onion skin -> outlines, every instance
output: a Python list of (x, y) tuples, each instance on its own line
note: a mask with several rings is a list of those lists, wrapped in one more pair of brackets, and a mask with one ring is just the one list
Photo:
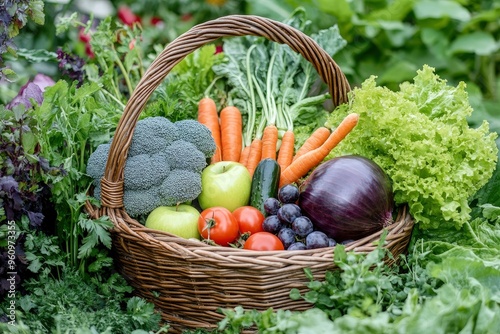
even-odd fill
[(334, 158), (323, 163), (316, 168), (300, 187), (299, 205), (304, 215), (311, 219), (316, 229), (321, 231), (338, 242), (351, 239), (356, 240), (372, 234), (380, 230), (392, 222), (392, 213), (394, 206), (391, 180), (383, 170), (373, 161), (365, 157), (353, 155), (348, 155)]

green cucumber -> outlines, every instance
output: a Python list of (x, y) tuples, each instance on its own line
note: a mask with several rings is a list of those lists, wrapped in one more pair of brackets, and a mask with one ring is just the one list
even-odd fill
[(279, 190), (280, 171), (281, 169), (279, 164), (273, 159), (267, 158), (260, 161), (255, 170), (252, 179), (250, 198), (250, 205), (260, 210), (265, 216), (264, 204), (265, 200), (270, 197), (277, 198), (278, 188)]

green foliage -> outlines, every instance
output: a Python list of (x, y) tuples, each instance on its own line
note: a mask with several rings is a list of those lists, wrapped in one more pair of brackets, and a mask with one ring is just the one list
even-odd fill
[(180, 63), (176, 65), (154, 93), (144, 111), (140, 117), (145, 118), (155, 116), (162, 116), (167, 118), (174, 122), (181, 120), (192, 119), (197, 119), (198, 105), (199, 101), (205, 96), (209, 96), (215, 100), (220, 106), (226, 98), (226, 93), (223, 85), (216, 76), (211, 67), (222, 63), (223, 59), (223, 53), (216, 53), (216, 44), (208, 44), (196, 50), (185, 57)]
[[(35, 108), (33, 117), (36, 122), (36, 130), (41, 152), (46, 159), (53, 165), (62, 167), (66, 173), (58, 175), (46, 175), (45, 179), (47, 183), (52, 185), (53, 202), (57, 211), (58, 233), (60, 240), (64, 243), (63, 250), (69, 254), (69, 263), (80, 267), (82, 271), (87, 271), (87, 265), (91, 262), (90, 255), (98, 251), (94, 248), (98, 241), (108, 240), (104, 235), (111, 225), (109, 221), (102, 220), (96, 221), (89, 221), (82, 213), (82, 209), (88, 199), (87, 192), (91, 183), (91, 179), (85, 175), (86, 162), (91, 152), (97, 145), (110, 140), (120, 112), (101, 93), (100, 86), (95, 83), (87, 83), (78, 88), (76, 82), (69, 84), (61, 79), (53, 86), (46, 89), (42, 105)], [(109, 241), (102, 244), (106, 247), (110, 247)]]
[[(29, 280), (24, 286), (30, 293), (17, 298), (18, 312), (17, 317), (20, 327), (28, 329), (30, 333), (65, 333), (78, 331), (84, 333), (132, 333), (136, 330), (140, 329), (144, 331), (159, 330), (160, 314), (154, 310), (154, 305), (142, 299), (130, 295), (132, 289), (126, 283), (123, 277), (116, 273), (103, 278), (96, 276), (92, 279), (85, 278), (76, 271), (67, 268), (63, 272), (60, 279), (55, 279), (48, 275), (41, 275), (37, 280)], [(16, 327), (0, 322), (0, 330), (4, 333), (16, 333)], [(1, 307), (5, 310), (7, 303), (3, 303)]]
[(478, 128), (471, 128), (466, 119), (473, 112), (463, 82), (456, 87), (449, 85), (435, 74), (432, 68), (426, 66), (417, 73), (413, 83), (403, 83), (397, 93), (375, 83), (375, 77), (366, 80), (361, 87), (353, 90), (349, 104), (345, 104), (332, 113), (328, 121), (329, 126), (336, 126), (347, 113), (355, 112), (360, 115), (360, 121), (354, 130), (338, 146), (330, 155), (358, 154), (372, 159), (383, 168), (392, 180), (393, 184), (395, 202), (399, 204), (408, 203), (411, 213), (419, 224), (426, 228), (435, 228), (443, 224), (450, 224), (459, 228), (470, 219), (471, 210), (468, 201), (491, 177), (496, 167), (498, 151), (495, 141), (497, 134), (490, 131), (486, 121)]
[[(273, 1), (258, 0), (247, 3), (248, 12), (280, 20), (284, 19), (298, 6), (304, 7), (317, 30), (337, 23), (340, 29), (341, 36), (347, 40), (347, 45), (335, 57), (353, 87), (358, 86), (371, 75), (377, 75), (380, 84), (396, 90), (401, 82), (413, 79), (414, 72), (426, 64), (435, 68), (437, 73), (452, 84), (456, 84), (460, 81), (466, 82), (469, 90), (476, 90), (480, 97), (474, 108), (488, 109), (491, 116), (482, 119), (497, 119), (496, 106), (500, 98), (499, 87), (500, 73), (498, 69), (499, 61), (498, 57), (500, 25), (498, 21), (500, 7), (497, 1), (484, 0), (478, 1), (430, 0), (384, 0), (380, 1), (360, 0), (347, 1), (343, 0), (336, 1), (334, 6), (330, 0), (277, 0)], [(483, 104), (483, 100), (493, 102)]]

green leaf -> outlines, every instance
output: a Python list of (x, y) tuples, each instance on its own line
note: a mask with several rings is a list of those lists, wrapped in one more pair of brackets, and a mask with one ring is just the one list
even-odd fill
[(406, 60), (401, 60), (394, 63), (390, 63), (386, 70), (380, 75), (379, 80), (380, 84), (399, 83), (410, 80), (412, 78), (413, 78), (415, 73), (418, 68), (413, 62), (405, 61)]
[(22, 57), (31, 62), (46, 62), (53, 61), (57, 60), (57, 54), (43, 49), (31, 49), (19, 48), (17, 51), (17, 56)]
[(79, 24), (77, 17), (78, 19), (78, 14), (77, 12), (73, 12), (70, 16), (63, 16), (59, 17), (59, 22), (57, 22), (56, 27), (56, 35), (59, 35), (70, 29), (72, 27), (77, 27)]
[(483, 209), (483, 213), (484, 217), (490, 220), (499, 224), (500, 224), (500, 207), (494, 206), (490, 204), (485, 204), (480, 207)]
[(44, 4), (42, 0), (33, 0), (29, 1), (30, 14), (30, 18), (36, 23), (40, 25), (42, 25), (45, 23)]
[(449, 52), (452, 54), (461, 53), (474, 53), (478, 55), (490, 55), (498, 51), (500, 47), (500, 43), (497, 43), (494, 37), (489, 33), (480, 31), (476, 31), (468, 34), (458, 36), (455, 40), (451, 43)]
[(85, 218), (84, 214), (81, 214), (78, 223), (82, 230), (86, 232), (87, 235), (83, 238), (82, 243), (78, 251), (78, 258), (85, 258), (89, 256), (96, 245), (100, 243), (110, 250), (111, 246), (111, 239), (109, 231), (113, 226), (113, 224), (107, 216), (103, 216), (97, 219), (91, 219)]
[(321, 10), (334, 16), (341, 22), (345, 22), (350, 21), (354, 14), (354, 13), (350, 6), (350, 1), (344, 0), (335, 0), (334, 4), (329, 0), (318, 0), (318, 5)]
[(33, 154), (34, 152), (35, 147), (38, 143), (37, 137), (31, 132), (23, 132), (22, 137), (22, 144), (25, 154)]
[(421, 0), (416, 2), (413, 9), (415, 16), (419, 19), (432, 19), (449, 18), (461, 21), (469, 21), (471, 18), (471, 14), (465, 7), (461, 6), (458, 2), (450, 0)]
[(292, 300), (299, 300), (301, 298), (301, 294), (299, 289), (295, 288), (292, 288), (289, 295)]
[(18, 80), (18, 76), (16, 72), (13, 70), (9, 68), (4, 68), (2, 69), (1, 70), (1, 76), (6, 80), (9, 82), (14, 82)]

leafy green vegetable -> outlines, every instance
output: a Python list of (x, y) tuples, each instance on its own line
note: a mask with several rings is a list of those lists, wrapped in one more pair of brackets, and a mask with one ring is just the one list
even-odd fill
[(455, 87), (449, 85), (435, 74), (433, 68), (426, 66), (418, 71), (413, 83), (407, 82), (401, 84), (400, 91), (395, 92), (377, 85), (373, 76), (351, 92), (349, 103), (341, 106), (331, 114), (327, 122), (328, 126), (336, 126), (347, 113), (356, 112), (361, 116), (358, 125), (351, 133), (330, 155), (358, 154), (372, 159), (382, 167), (392, 179), (396, 204), (408, 203), (412, 215), (423, 228), (435, 228), (443, 224), (451, 224), (458, 228), (470, 219), (471, 210), (468, 201), (491, 177), (496, 166), (498, 150), (495, 141), (497, 134), (489, 131), (488, 123), (484, 121), (477, 129), (470, 128), (466, 120), (473, 110), (469, 103), (464, 82), (460, 83)]
[[(294, 126), (301, 124), (312, 124), (320, 125), (324, 118), (322, 103), (328, 99), (329, 93), (320, 93), (312, 91), (319, 77), (311, 63), (288, 46), (272, 42), (261, 37), (248, 36), (225, 39), (224, 46), (225, 63), (213, 67), (216, 74), (222, 76), (227, 79), (230, 90), (229, 94), (233, 104), (239, 107), (244, 117), (244, 143), (247, 147), (255, 137), (260, 138), (266, 125), (273, 124), (277, 126), (281, 134), (287, 130), (293, 130)], [(337, 26), (333, 26), (310, 36), (331, 56), (344, 47), (345, 41), (341, 38)], [(311, 22), (306, 20), (305, 12), (300, 9), (293, 13), (292, 17), (285, 23), (302, 31), (307, 34)]]
[[(27, 329), (26, 333), (55, 333), (57, 328), (57, 333), (81, 333), (85, 329), (85, 333), (131, 333), (138, 328), (146, 331), (159, 329), (160, 315), (154, 308), (153, 304), (138, 297), (131, 296), (132, 288), (126, 284), (125, 278), (115, 273), (106, 278), (101, 278), (97, 275), (90, 279), (81, 276), (78, 271), (65, 268), (60, 279), (55, 279), (45, 273), (36, 280), (31, 279), (24, 285), (29, 293), (23, 296), (17, 294), (16, 304), (18, 308), (15, 326), (0, 322), (0, 332), (5, 333), (16, 333), (17, 326)], [(1, 306), (4, 311), (8, 305), (7, 299)]]

